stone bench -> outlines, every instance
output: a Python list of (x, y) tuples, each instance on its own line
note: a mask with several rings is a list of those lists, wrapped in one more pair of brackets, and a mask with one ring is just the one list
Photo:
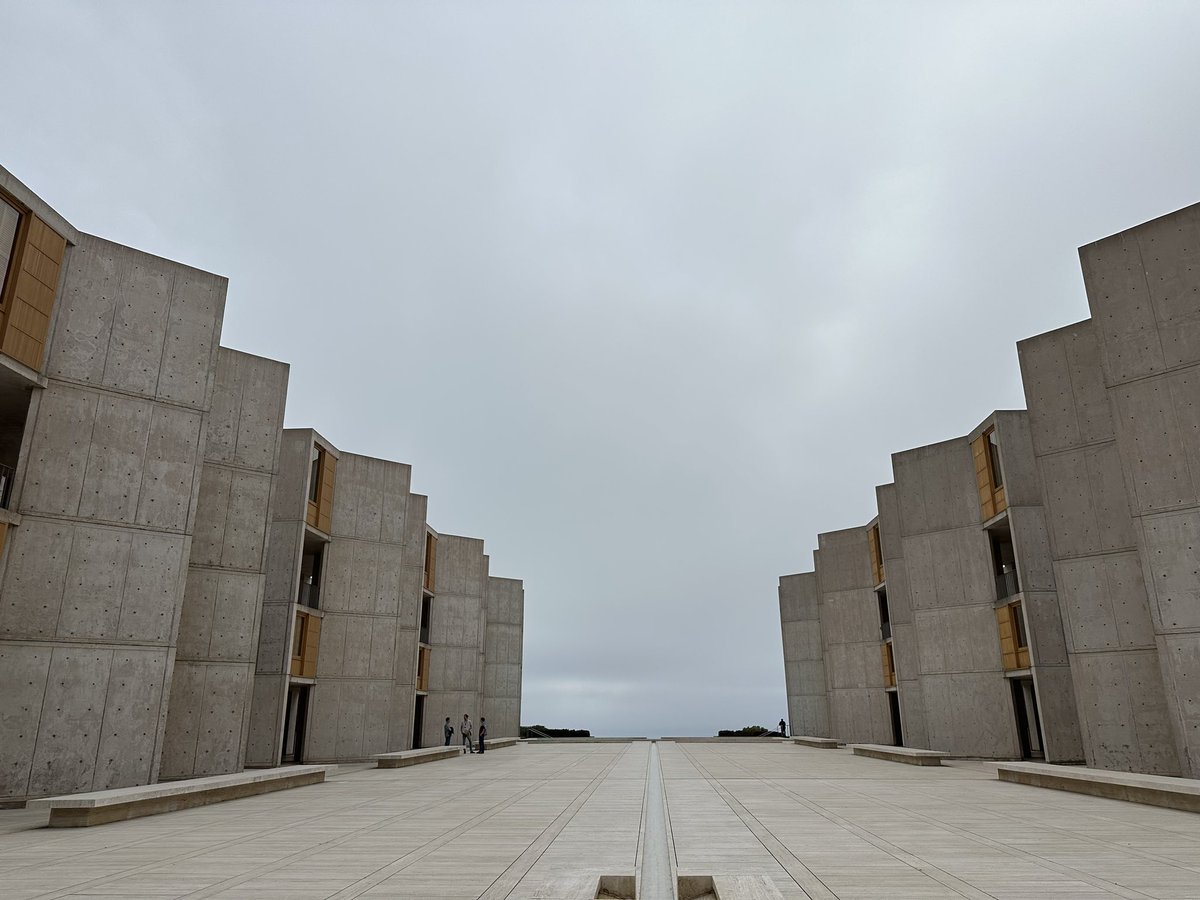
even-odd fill
[(855, 755), (920, 766), (940, 766), (942, 760), (948, 758), (949, 754), (944, 752), (913, 748), (883, 745), (861, 744), (854, 744), (849, 746)]
[(377, 768), (392, 768), (405, 767), (459, 756), (464, 752), (461, 746), (453, 744), (446, 746), (400, 751), (375, 755)]
[(338, 769), (336, 765), (299, 765), (267, 769), (250, 770), (237, 773), (69, 795), (32, 799), (26, 802), (26, 809), (50, 809), (49, 827), (85, 827), (163, 813), (322, 782)]
[[(377, 768), (392, 768), (405, 767), (445, 759), (453, 758), (466, 752), (462, 745), (452, 743), (451, 745), (392, 752), (374, 756)], [(514, 737), (485, 739), (487, 750), (500, 749), (516, 745), (520, 741)]]
[(1073, 792), (1193, 812), (1200, 812), (1200, 780), (1136, 773), (1120, 772), (1075, 766), (1064, 766), (1044, 763), (1013, 762), (997, 765), (997, 777), (1002, 781)]
[(791, 739), (794, 744), (822, 749), (837, 749), (840, 745), (838, 739), (820, 737), (806, 736), (796, 736)]

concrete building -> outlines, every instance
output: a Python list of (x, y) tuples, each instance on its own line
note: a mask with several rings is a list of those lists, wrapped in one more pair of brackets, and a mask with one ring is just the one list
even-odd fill
[[(165, 779), (224, 773), (288, 759), (354, 759), (414, 745), (414, 714), (439, 653), (420, 638), (429, 628), (426, 498), (411, 493), (409, 466), (342, 453), (311, 430), (282, 430), (289, 366), (219, 346), (227, 279), (80, 232), (8, 172), (0, 168), (0, 685), (0, 804), (22, 803), (24, 798), (143, 784)], [(495, 705), (493, 737), (518, 734), (523, 603), (521, 582), (488, 578), (484, 556), (482, 580), (462, 587), (477, 608), (478, 624), (471, 633), (446, 632), (447, 653), (471, 660), (465, 675), (443, 659), (445, 685), (470, 684), (473, 717)]]
[[(488, 716), (490, 737), (519, 735), (520, 662), (523, 627), (522, 583), (512, 579), (490, 579), (482, 540), (437, 534), (426, 523), (427, 498), (410, 492), (410, 466), (341, 451), (310, 428), (284, 430), (257, 659), (251, 741), (246, 757), (248, 765), (271, 766), (291, 762), (342, 762), (363, 760), (379, 753), (441, 744), (444, 717), (457, 724), (463, 713)], [(496, 610), (492, 644), (488, 645), (491, 594)], [(485, 670), (495, 671), (493, 695), (485, 693)]]
[[(1028, 411), (997, 411), (966, 436), (892, 455), (894, 484), (877, 488), (878, 519), (865, 529), (868, 566), (876, 569), (884, 692), (894, 679), (901, 724), (890, 740), (976, 757), (1035, 757), (1151, 773), (1197, 775), (1200, 762), (1200, 498), (1200, 282), (1200, 206), (1193, 206), (1080, 249), (1092, 319), (1023, 341), (1018, 348)], [(781, 577), (779, 593), (789, 707), (795, 724), (822, 736), (890, 743), (879, 733), (875, 678), (854, 676), (846, 660), (865, 661), (868, 627), (844, 611), (860, 614), (869, 604), (847, 600), (863, 591), (863, 542), (850, 531), (821, 535), (813, 574)], [(832, 566), (824, 547), (833, 539), (854, 558)], [(823, 590), (826, 581), (839, 588), (831, 599)], [(823, 635), (819, 654), (812, 635)]]

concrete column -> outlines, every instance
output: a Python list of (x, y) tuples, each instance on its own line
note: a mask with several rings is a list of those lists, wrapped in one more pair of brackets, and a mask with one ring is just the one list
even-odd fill
[(1012, 759), (1020, 754), (1010, 688), (1001, 663), (990, 547), (983, 529), (973, 461), (968, 439), (964, 437), (892, 455), (904, 566), (916, 640), (916, 663), (929, 748), (957, 755)]
[(484, 553), (484, 542), (480, 539), (441, 534), (438, 539), (433, 611), (430, 640), (432, 651), (428, 694), (425, 707), (423, 745), (434, 746), (442, 743), (442, 725), (447, 715), (456, 726), (466, 712), (476, 724), (483, 706), (483, 658), (488, 580), (488, 558)]
[(893, 642), (893, 648), (905, 744), (912, 747), (929, 748), (925, 719), (917, 652), (917, 638), (903, 552), (898, 503), (894, 483), (876, 487), (876, 494), (881, 547)]
[(778, 590), (790, 732), (795, 735), (830, 737), (829, 705), (820, 620), (821, 597), (815, 572), (781, 576)]
[(828, 693), (831, 736), (846, 742), (891, 744), (893, 738), (890, 712), (886, 695), (882, 663), (879, 616), (872, 575), (866, 526), (820, 534), (814, 560), (820, 599), (820, 618)]
[(489, 737), (519, 737), (522, 677), (524, 594), (521, 580), (488, 576), (486, 611), (486, 632), (484, 646), (483, 713), (487, 717)]
[(46, 355), (45, 385), (31, 402), (12, 503), (22, 520), (10, 533), (0, 585), (0, 722), (0, 801), (150, 783), (158, 778), (180, 609), (183, 596), (226, 291), (226, 279), (79, 233), (66, 261)]
[(219, 357), (213, 405), (208, 421), (205, 454), (178, 639), (164, 742), (162, 778), (183, 778), (240, 771), (245, 759), (265, 576), (271, 495), (278, 462), (288, 375), (288, 365), (222, 348)]

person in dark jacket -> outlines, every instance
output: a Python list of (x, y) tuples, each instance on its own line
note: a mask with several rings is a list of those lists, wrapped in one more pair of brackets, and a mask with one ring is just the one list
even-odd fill
[(786, 725), (786, 721), (782, 718), (779, 722), (779, 731), (781, 736), (786, 737), (787, 735)]
[(483, 754), (485, 751), (485, 740), (487, 733), (486, 718), (481, 717), (478, 730), (478, 753)]
[(450, 717), (446, 717), (444, 725), (444, 746), (450, 746), (454, 731), (454, 727), (451, 723)]

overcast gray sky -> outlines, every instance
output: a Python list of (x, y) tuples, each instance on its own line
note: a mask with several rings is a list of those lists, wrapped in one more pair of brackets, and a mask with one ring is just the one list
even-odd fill
[(992, 409), (1023, 406), (1014, 341), (1087, 316), (1075, 247), (1200, 200), (1200, 3), (751, 3), (17, 2), (1, 0), (5, 39), (0, 61), (0, 161), (81, 229), (230, 277), (223, 343), (292, 363), (287, 424), (316, 427), (342, 449), (409, 462), (437, 530), (485, 537), (494, 574), (525, 579), (524, 721), (610, 734), (698, 734), (776, 720), (786, 713), (776, 589), (779, 574), (809, 570), (816, 533), (868, 522), (892, 452), (966, 433)]

